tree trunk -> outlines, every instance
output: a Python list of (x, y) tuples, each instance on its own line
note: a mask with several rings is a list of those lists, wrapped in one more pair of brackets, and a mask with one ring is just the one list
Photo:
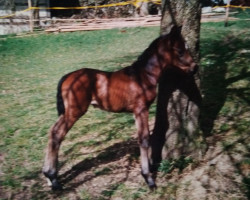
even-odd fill
[[(158, 164), (162, 159), (177, 158), (184, 156), (191, 156), (196, 159), (200, 159), (204, 148), (203, 140), (199, 131), (199, 107), (201, 103), (201, 97), (199, 88), (200, 84), (198, 72), (194, 77), (189, 77), (174, 73), (169, 69), (162, 78), (159, 84), (156, 117), (153, 133), (151, 137), (152, 155), (152, 160), (153, 164)], [(201, 8), (199, 0), (163, 0), (163, 6), (161, 28), (161, 34), (169, 33), (171, 29), (172, 25), (182, 26), (182, 35), (188, 46), (191, 54), (196, 62), (199, 63), (199, 42), (200, 26)]]

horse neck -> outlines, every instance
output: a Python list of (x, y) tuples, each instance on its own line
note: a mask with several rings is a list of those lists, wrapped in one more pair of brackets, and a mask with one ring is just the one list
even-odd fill
[(160, 77), (164, 69), (164, 67), (165, 63), (161, 61), (160, 56), (159, 57), (156, 53), (149, 58), (148, 59), (141, 67), (140, 65), (140, 71), (142, 75), (145, 82), (147, 82), (148, 85), (157, 87), (156, 86), (158, 83)]
[[(149, 85), (156, 86), (162, 73), (167, 66), (170, 65), (167, 63), (171, 62), (168, 55), (166, 55), (168, 50), (169, 49), (161, 45), (167, 45), (166, 39), (169, 39), (169, 37), (166, 38), (162, 41), (158, 41), (163, 37), (159, 37), (154, 41), (151, 44), (138, 58), (138, 59), (132, 66), (139, 70), (139, 74), (143, 75), (143, 80), (149, 84)], [(161, 42), (160, 46), (159, 42)], [(167, 36), (162, 36), (165, 37)]]

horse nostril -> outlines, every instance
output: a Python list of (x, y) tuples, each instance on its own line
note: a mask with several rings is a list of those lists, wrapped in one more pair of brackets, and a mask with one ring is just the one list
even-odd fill
[(195, 64), (192, 64), (190, 68), (190, 72), (192, 75), (196, 73), (198, 69), (198, 65), (194, 63)]
[(199, 68), (199, 67), (196, 63), (194, 70), (194, 72), (197, 72)]

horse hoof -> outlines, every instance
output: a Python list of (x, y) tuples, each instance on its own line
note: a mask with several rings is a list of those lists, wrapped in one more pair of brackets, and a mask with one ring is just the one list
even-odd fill
[(153, 177), (148, 177), (147, 182), (148, 185), (150, 189), (155, 189), (157, 187), (153, 179), (151, 178)]
[(157, 187), (151, 175), (141, 173), (146, 182), (150, 189), (154, 189), (157, 188)]
[(153, 182), (149, 182), (148, 185), (151, 190), (155, 190), (157, 187), (155, 183)]
[(61, 184), (56, 180), (53, 180), (52, 183), (52, 190), (55, 191), (62, 190), (63, 188)]

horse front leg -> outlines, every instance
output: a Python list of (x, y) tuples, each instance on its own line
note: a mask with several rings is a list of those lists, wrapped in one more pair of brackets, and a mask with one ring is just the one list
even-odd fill
[(49, 132), (49, 138), (45, 158), (43, 169), (43, 173), (48, 179), (48, 184), (50, 187), (51, 185), (53, 190), (57, 190), (62, 189), (62, 188), (57, 179), (57, 172), (58, 156), (58, 152), (62, 141), (69, 130), (72, 126), (74, 122), (73, 123), (66, 120), (64, 115), (61, 115), (57, 121), (51, 128)]
[(155, 188), (156, 186), (156, 185), (152, 177), (152, 174), (150, 173), (149, 160), (148, 156), (149, 146), (149, 135), (150, 137), (148, 122), (148, 110), (144, 110), (146, 111), (135, 113), (135, 117), (138, 134), (138, 140), (140, 147), (141, 168), (141, 171), (142, 175), (150, 188)]

